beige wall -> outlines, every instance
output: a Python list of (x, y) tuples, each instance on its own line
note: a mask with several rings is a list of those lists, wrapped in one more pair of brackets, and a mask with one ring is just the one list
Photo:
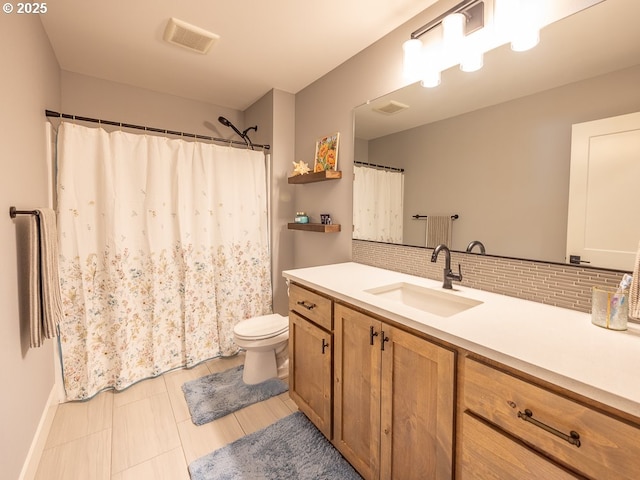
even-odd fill
[(305, 211), (312, 217), (312, 221), (318, 221), (320, 213), (330, 213), (335, 223), (341, 223), (342, 229), (341, 233), (325, 234), (306, 232), (295, 232), (296, 236), (294, 252), (296, 267), (313, 266), (351, 260), (353, 152), (354, 148), (353, 125), (353, 108), (403, 86), (402, 71), (402, 43), (409, 38), (410, 33), (445, 11), (453, 2), (441, 2), (436, 6), (432, 7), (364, 50), (331, 72), (296, 94), (296, 124), (295, 149), (296, 161), (303, 160), (313, 165), (316, 139), (331, 132), (340, 131), (338, 167), (344, 173), (341, 180), (295, 186), (295, 209)]
[(221, 114), (241, 129), (244, 123), (243, 112), (219, 106), (118, 83), (66, 71), (62, 71), (61, 77), (62, 87), (61, 108), (63, 113), (139, 125), (229, 139), (240, 140), (231, 129), (220, 124), (217, 119)]
[(0, 398), (0, 476), (7, 479), (18, 478), (54, 384), (53, 341), (47, 340), (42, 348), (29, 349), (28, 322), (24, 315), (25, 289), (19, 278), (17, 252), (23, 250), (25, 217), (13, 220), (8, 215), (9, 207), (13, 205), (21, 209), (31, 209), (48, 205), (48, 191), (44, 109), (58, 109), (60, 94), (59, 68), (38, 16), (1, 14), (0, 19), (0, 63), (2, 70), (0, 82), (0, 163), (2, 170), (0, 194), (0, 253), (2, 269), (0, 276), (0, 384), (2, 388)]
[(270, 143), (271, 165), (270, 178), (271, 184), (270, 207), (271, 205), (270, 243), (272, 255), (272, 280), (274, 303), (274, 312), (286, 315), (288, 311), (288, 295), (284, 279), (281, 274), (282, 271), (293, 267), (293, 232), (286, 230), (286, 224), (294, 214), (292, 191), (287, 183), (287, 177), (294, 160), (295, 98), (293, 94), (278, 90), (273, 90), (245, 110), (245, 122), (247, 126), (258, 125), (260, 129), (250, 136), (255, 143)]
[(460, 218), (454, 222), (452, 249), (463, 251), (471, 240), (481, 240), (491, 254), (559, 262), (565, 260), (570, 157), (572, 124), (634, 112), (640, 110), (640, 65), (558, 88), (369, 141), (368, 162), (405, 168), (404, 244), (424, 246), (425, 222), (412, 219), (413, 214), (440, 215), (459, 214)]

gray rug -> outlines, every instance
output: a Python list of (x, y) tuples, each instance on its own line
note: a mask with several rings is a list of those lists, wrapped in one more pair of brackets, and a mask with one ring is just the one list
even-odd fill
[(242, 379), (243, 367), (242, 365), (223, 372), (211, 374), (183, 384), (182, 388), (191, 414), (192, 420), (195, 425), (202, 425), (234, 412), (242, 408), (288, 391), (288, 384), (280, 379), (271, 379), (256, 385), (245, 385)]
[(296, 412), (282, 419), (265, 429), (255, 432), (192, 462), (189, 466), (191, 480), (256, 480), (260, 479), (335, 480), (361, 480), (360, 476), (333, 446), (301, 412)]

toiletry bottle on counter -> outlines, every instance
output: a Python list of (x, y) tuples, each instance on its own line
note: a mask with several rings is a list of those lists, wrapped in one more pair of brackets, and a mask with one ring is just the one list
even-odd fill
[(309, 223), (309, 219), (308, 215), (304, 212), (297, 212), (294, 221), (296, 222), (294, 223), (299, 223), (304, 224)]

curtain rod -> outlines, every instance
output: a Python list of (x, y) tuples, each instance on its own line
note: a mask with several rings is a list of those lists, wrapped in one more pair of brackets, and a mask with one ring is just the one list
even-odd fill
[[(116, 126), (122, 128), (127, 128), (140, 130), (157, 133), (161, 133), (197, 139), (201, 139), (218, 142), (240, 145), (247, 147), (247, 144), (243, 141), (219, 138), (197, 134), (188, 133), (132, 124), (127, 124), (125, 123), (80, 116), (61, 113), (49, 110), (45, 110), (46, 117), (50, 117), (68, 119), (76, 121), (81, 121)], [(270, 145), (253, 144), (254, 147), (261, 148), (265, 150), (270, 150)]]
[(404, 168), (400, 168), (381, 165), (369, 163), (364, 162), (354, 161), (354, 165), (360, 165), (367, 166), (384, 169), (393, 171), (404, 172)]
[[(422, 218), (426, 218), (429, 216), (427, 215), (423, 215), (417, 214), (412, 216), (413, 218), (418, 219)], [(455, 220), (459, 218), (459, 214), (455, 214), (450, 217), (453, 220)]]

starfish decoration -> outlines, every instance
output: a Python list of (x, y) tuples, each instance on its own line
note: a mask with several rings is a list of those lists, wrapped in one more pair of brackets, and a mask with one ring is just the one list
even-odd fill
[(309, 165), (305, 162), (304, 161), (301, 161), (297, 162), (292, 162), (294, 166), (294, 170), (293, 174), (296, 175), (300, 175), (309, 173), (310, 171)]

